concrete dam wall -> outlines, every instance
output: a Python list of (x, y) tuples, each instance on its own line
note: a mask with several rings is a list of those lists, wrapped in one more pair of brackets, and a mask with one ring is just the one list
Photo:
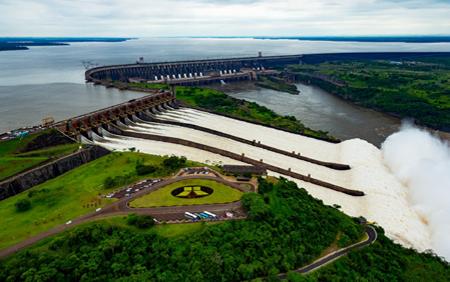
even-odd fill
[(142, 63), (123, 65), (104, 66), (95, 68), (88, 70), (85, 74), (86, 81), (90, 82), (101, 83), (106, 80), (113, 81), (136, 81), (163, 82), (171, 84), (184, 85), (196, 84), (214, 81), (229, 80), (251, 80), (256, 78), (256, 75), (265, 73), (268, 68), (280, 67), (289, 64), (297, 64), (301, 62), (302, 55), (288, 55), (286, 56), (263, 56), (242, 58), (238, 58), (207, 60), (199, 60), (157, 63)]
[(88, 145), (87, 148), (83, 149), (72, 154), (56, 160), (47, 164), (38, 167), (1, 182), (0, 183), (0, 200), (13, 196), (41, 183), (56, 177), (77, 167), (106, 155), (111, 151), (99, 146)]

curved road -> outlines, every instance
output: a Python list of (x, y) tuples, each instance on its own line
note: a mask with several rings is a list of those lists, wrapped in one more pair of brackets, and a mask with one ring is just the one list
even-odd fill
[[(295, 272), (304, 274), (315, 270), (343, 256), (356, 249), (368, 246), (369, 245), (376, 241), (377, 237), (377, 233), (375, 229), (371, 226), (368, 225), (365, 227), (368, 237), (366, 240), (356, 243), (345, 248), (340, 249), (325, 256), (318, 259), (312, 263), (292, 271)], [(287, 273), (283, 273), (277, 276), (282, 279), (287, 279)]]
[(222, 204), (209, 204), (185, 206), (156, 207), (154, 208), (129, 208), (128, 203), (133, 200), (165, 186), (186, 179), (207, 179), (222, 183), (239, 190), (243, 189), (235, 183), (226, 180), (220, 177), (206, 176), (193, 176), (177, 176), (154, 184), (149, 188), (145, 189), (133, 194), (129, 197), (123, 198), (103, 208), (98, 212), (92, 212), (75, 219), (69, 224), (62, 224), (42, 233), (36, 235), (24, 240), (13, 246), (0, 250), (0, 258), (8, 256), (18, 251), (30, 246), (43, 239), (57, 234), (74, 226), (90, 221), (116, 215), (126, 215), (133, 212), (133, 213), (149, 215), (159, 220), (172, 220), (184, 218), (184, 212), (202, 212), (206, 210), (218, 214), (228, 211), (240, 211), (242, 206), (240, 201)]
[[(129, 208), (129, 202), (161, 188), (167, 185), (186, 179), (207, 179), (219, 182), (240, 190), (242, 189), (238, 184), (228, 181), (220, 177), (208, 176), (178, 176), (153, 184), (150, 188), (142, 190), (107, 206), (98, 212), (93, 212), (85, 215), (73, 220), (71, 224), (66, 224), (60, 225), (52, 229), (29, 238), (15, 245), (0, 251), (0, 258), (3, 258), (32, 245), (45, 238), (55, 235), (68, 229), (86, 222), (107, 217), (118, 215), (126, 215), (131, 212), (149, 215), (161, 220), (174, 220), (184, 216), (184, 212), (200, 212), (207, 210), (218, 214), (227, 211), (234, 210), (238, 210), (242, 207), (240, 201), (222, 204), (210, 204), (186, 206), (154, 207), (156, 208)], [(317, 269), (349, 253), (350, 251), (370, 245), (377, 239), (377, 232), (372, 226), (366, 226), (367, 239), (327, 255), (306, 266), (294, 270), (294, 272), (303, 273), (307, 273)], [(287, 273), (278, 274), (278, 278), (287, 278)]]

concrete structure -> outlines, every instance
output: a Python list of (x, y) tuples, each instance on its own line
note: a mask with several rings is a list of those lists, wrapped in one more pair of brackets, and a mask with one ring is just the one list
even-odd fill
[(199, 60), (157, 63), (143, 63), (97, 67), (89, 70), (85, 74), (86, 82), (103, 83), (106, 81), (114, 81), (135, 82), (140, 81), (152, 83), (167, 83), (173, 85), (194, 85), (210, 83), (214, 82), (244, 80), (255, 80), (258, 75), (271, 74), (275, 72), (267, 69), (282, 66), (289, 64), (296, 64), (301, 63), (303, 55), (265, 56), (260, 55), (256, 57), (236, 58), (205, 60)]
[(242, 165), (223, 165), (222, 168), (224, 173), (227, 174), (240, 174), (238, 175), (247, 174), (262, 175), (266, 175), (268, 171), (264, 168), (260, 166)]
[(106, 127), (111, 123), (115, 121), (119, 121), (143, 111), (157, 109), (162, 109), (168, 105), (175, 103), (175, 96), (169, 91), (161, 91), (155, 90), (149, 95), (136, 99), (89, 113), (59, 122), (52, 126), (58, 129), (63, 133), (75, 139), (79, 139), (81, 135), (87, 135), (101, 127)]

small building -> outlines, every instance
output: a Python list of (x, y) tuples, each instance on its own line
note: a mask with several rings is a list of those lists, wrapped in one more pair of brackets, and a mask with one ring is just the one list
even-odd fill
[(259, 176), (268, 174), (265, 168), (259, 166), (243, 165), (224, 165), (222, 166), (223, 172), (226, 174), (239, 175), (249, 175), (247, 174), (255, 175), (259, 175)]

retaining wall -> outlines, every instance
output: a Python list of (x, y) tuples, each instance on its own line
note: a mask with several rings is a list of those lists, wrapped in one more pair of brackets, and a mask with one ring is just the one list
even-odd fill
[(110, 153), (108, 150), (99, 146), (88, 146), (88, 147), (74, 153), (38, 167), (8, 179), (4, 181), (0, 182), (0, 200), (2, 200), (15, 195), (44, 182), (60, 175), (77, 167), (101, 157)]

